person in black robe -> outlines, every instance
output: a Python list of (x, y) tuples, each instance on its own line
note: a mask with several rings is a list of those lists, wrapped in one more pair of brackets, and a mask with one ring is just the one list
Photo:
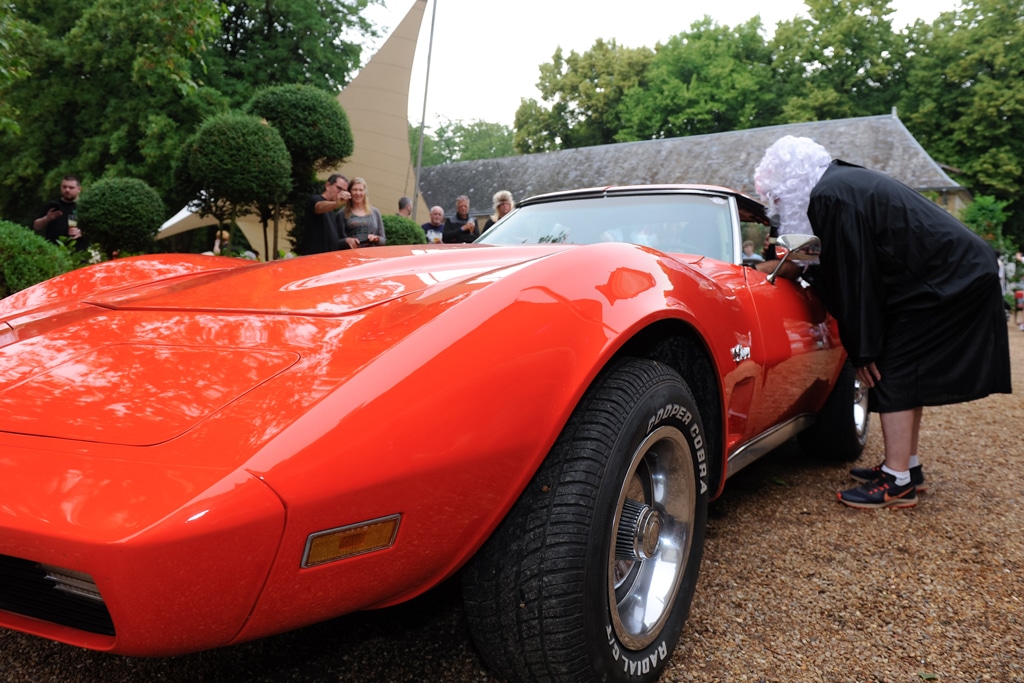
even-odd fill
[(914, 190), (884, 174), (838, 160), (810, 139), (787, 136), (769, 148), (754, 174), (758, 192), (769, 201), (769, 213), (780, 215), (780, 234), (811, 231), (821, 239), (820, 265), (814, 268), (814, 287), (838, 324), (841, 340), (862, 384), (869, 387), (869, 409), (880, 414), (886, 461), (876, 467), (852, 469), (851, 474), (864, 484), (837, 494), (839, 501), (853, 507), (912, 507), (924, 480), (918, 454), (922, 408), (970, 401), (995, 393), (1011, 393), (1008, 337), (994, 249), (950, 214)]

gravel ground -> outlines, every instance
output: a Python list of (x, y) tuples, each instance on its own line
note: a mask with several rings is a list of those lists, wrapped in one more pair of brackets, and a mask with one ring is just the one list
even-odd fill
[[(788, 444), (731, 479), (725, 495), (713, 504), (702, 574), (688, 624), (663, 681), (710, 683), (911, 683), (916, 681), (1024, 683), (1024, 399), (1024, 334), (1010, 325), (1014, 394), (925, 411), (921, 449), (929, 489), (913, 510), (848, 510), (834, 500), (834, 490), (850, 486), (846, 466), (809, 464), (796, 447)], [(457, 587), (452, 581), (421, 598), (395, 608), (350, 616), (256, 642), (189, 656), (164, 659), (134, 659), (98, 654), (0, 629), (0, 680), (7, 682), (300, 681), (493, 682), (472, 647), (459, 604)], [(877, 418), (861, 464), (873, 465), (883, 457)]]

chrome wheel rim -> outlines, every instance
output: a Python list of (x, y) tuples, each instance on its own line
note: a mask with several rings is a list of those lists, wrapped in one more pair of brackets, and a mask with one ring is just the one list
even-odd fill
[(619, 641), (633, 651), (645, 649), (658, 637), (672, 613), (690, 553), (696, 514), (696, 482), (691, 449), (684, 435), (674, 427), (662, 427), (646, 437), (635, 452), (619, 493), (612, 530), (608, 572), (608, 595), (613, 629)]
[(858, 380), (854, 380), (853, 395), (854, 395), (853, 416), (857, 440), (861, 446), (865, 446), (868, 436), (869, 421), (868, 396), (868, 389)]

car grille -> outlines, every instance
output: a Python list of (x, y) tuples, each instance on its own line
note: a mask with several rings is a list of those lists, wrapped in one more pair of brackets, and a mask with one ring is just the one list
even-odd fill
[(83, 574), (8, 556), (0, 555), (0, 609), (97, 634), (113, 636), (115, 632), (110, 615), (91, 578)]

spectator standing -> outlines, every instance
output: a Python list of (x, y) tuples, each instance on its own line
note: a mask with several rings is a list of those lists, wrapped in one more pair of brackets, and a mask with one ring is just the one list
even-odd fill
[(216, 234), (212, 251), (213, 255), (233, 256), (232, 249), (230, 242), (230, 232), (227, 230), (218, 230)]
[(411, 198), (403, 196), (398, 201), (398, 210), (397, 215), (407, 217), (411, 217), (412, 211), (412, 202)]
[(477, 228), (475, 220), (469, 215), (469, 198), (465, 195), (460, 195), (456, 200), (456, 212), (454, 216), (445, 219), (443, 234), (443, 243), (470, 243), (477, 237)]
[(358, 241), (345, 237), (343, 225), (339, 225), (337, 212), (350, 197), (347, 178), (340, 174), (332, 174), (326, 179), (324, 193), (311, 195), (306, 203), (303, 219), (304, 231), (300, 250), (301, 255), (307, 255), (357, 247)]
[(507, 190), (501, 190), (494, 194), (492, 199), (494, 208), (494, 212), (488, 219), (485, 224), (483, 231), (487, 230), (495, 223), (511, 211), (514, 207), (514, 201), (511, 192)]
[(43, 235), (49, 242), (58, 243), (61, 237), (75, 240), (75, 250), (84, 250), (88, 244), (77, 224), (77, 200), (81, 191), (81, 182), (75, 175), (67, 175), (62, 178), (60, 186), (60, 195), (58, 199), (47, 203), (33, 223), (34, 232)]
[(839, 326), (840, 337), (862, 384), (869, 388), (869, 409), (880, 414), (885, 453), (884, 462), (874, 468), (855, 468), (850, 475), (864, 484), (836, 493), (840, 503), (859, 508), (910, 507), (916, 504), (917, 487), (924, 482), (918, 451), (923, 407), (960, 403), (1011, 391), (1008, 339), (996, 264), (989, 246), (953, 216), (917, 192), (886, 175), (831, 158), (826, 149), (809, 139), (786, 136), (769, 147), (755, 171), (755, 184), (770, 213), (779, 217), (781, 234), (816, 234), (821, 240), (820, 262), (813, 283)]
[(350, 197), (344, 209), (344, 223), (347, 235), (357, 240), (360, 247), (375, 246), (382, 246), (386, 244), (386, 236), (382, 218), (380, 211), (369, 202), (365, 180), (357, 177), (352, 179), (349, 185)]
[(428, 243), (441, 243), (445, 226), (445, 220), (444, 209), (440, 206), (433, 206), (430, 210), (429, 215), (430, 219), (427, 223), (423, 223), (421, 226), (425, 232)]

